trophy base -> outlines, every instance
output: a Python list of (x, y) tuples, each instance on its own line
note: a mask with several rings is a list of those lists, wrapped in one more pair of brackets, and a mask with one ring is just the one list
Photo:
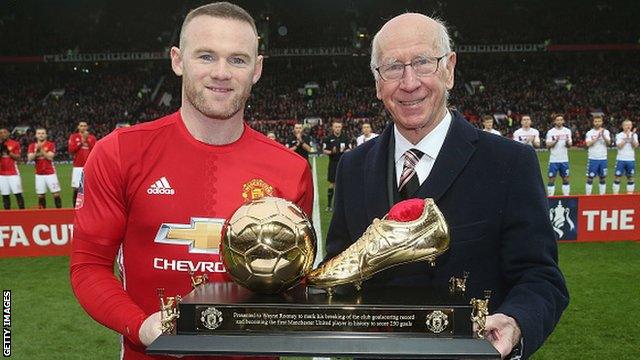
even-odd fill
[(208, 283), (198, 287), (182, 299), (178, 305), (180, 314), (176, 327), (178, 335), (197, 335), (255, 333), (314, 333), (323, 332), (349, 334), (368, 333), (399, 334), (413, 334), (425, 337), (472, 337), (471, 306), (464, 294), (451, 292), (447, 289), (437, 289), (425, 287), (365, 287), (359, 291), (352, 287), (339, 287), (331, 297), (323, 290), (300, 285), (282, 294), (268, 295), (254, 293), (234, 283)]
[(278, 295), (256, 294), (234, 283), (209, 283), (198, 286), (178, 303), (179, 315), (176, 325), (176, 335), (162, 335), (146, 349), (147, 353), (155, 355), (274, 356), (305, 356), (374, 358), (383, 359), (500, 359), (500, 355), (486, 340), (473, 338), (471, 315), (472, 308), (464, 293), (424, 287), (403, 288), (370, 286), (358, 291), (348, 286), (338, 287), (331, 297), (323, 290), (300, 286)]
[(348, 357), (388, 359), (500, 359), (500, 354), (485, 340), (466, 338), (431, 338), (406, 334), (398, 335), (390, 334), (384, 335), (364, 334), (356, 335), (329, 333), (301, 334), (297, 333), (251, 334), (239, 335), (162, 335), (146, 349), (149, 355), (179, 355), (254, 356)]

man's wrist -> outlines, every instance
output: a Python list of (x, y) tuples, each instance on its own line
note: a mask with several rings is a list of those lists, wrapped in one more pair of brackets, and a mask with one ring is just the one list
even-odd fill
[(135, 317), (132, 317), (130, 321), (126, 324), (123, 335), (135, 344), (139, 345), (143, 345), (142, 341), (141, 341), (139, 333), (143, 323), (146, 319), (148, 315), (142, 313)]

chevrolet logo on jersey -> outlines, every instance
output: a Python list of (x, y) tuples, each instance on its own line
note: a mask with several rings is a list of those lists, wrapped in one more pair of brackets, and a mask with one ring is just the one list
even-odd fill
[(218, 254), (222, 235), (222, 231), (225, 221), (224, 219), (202, 218), (191, 218), (190, 224), (179, 224), (163, 223), (160, 227), (155, 239), (156, 243), (179, 245), (189, 245), (189, 253), (206, 254)]

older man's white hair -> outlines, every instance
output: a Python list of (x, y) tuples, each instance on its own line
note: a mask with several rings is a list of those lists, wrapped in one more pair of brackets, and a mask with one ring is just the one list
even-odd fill
[[(444, 54), (451, 52), (451, 41), (449, 35), (448, 30), (444, 21), (435, 17), (431, 17), (421, 14), (417, 15), (422, 15), (429, 19), (433, 20), (437, 25), (438, 33), (435, 39), (435, 48)], [(380, 56), (379, 51), (379, 35), (382, 29), (382, 27), (375, 35), (372, 41), (372, 48), (371, 53), (370, 68), (376, 80), (378, 75), (376, 69), (379, 65)], [(443, 66), (446, 66), (447, 57), (442, 60)], [(411, 14), (410, 12), (405, 14)]]

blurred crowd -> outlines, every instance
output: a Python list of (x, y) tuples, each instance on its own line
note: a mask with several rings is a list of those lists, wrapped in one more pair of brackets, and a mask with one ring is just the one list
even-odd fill
[[(604, 113), (606, 125), (612, 133), (618, 132), (620, 122), (627, 118), (637, 123), (640, 118), (640, 94), (635, 88), (640, 82), (640, 73), (637, 69), (640, 55), (634, 52), (605, 53), (601, 52), (578, 53), (458, 54), (455, 85), (450, 95), (449, 106), (465, 114), (468, 120), (480, 127), (480, 116), (487, 114), (496, 116), (496, 129), (508, 137), (519, 127), (521, 114), (531, 114), (534, 126), (544, 134), (551, 125), (553, 112), (563, 114), (576, 139), (581, 140), (591, 126), (592, 113)], [(171, 72), (167, 61), (156, 62), (62, 65), (58, 64), (22, 65), (4, 68), (0, 73), (0, 125), (12, 129), (22, 126), (29, 129), (25, 133), (15, 132), (14, 136), (25, 146), (31, 141), (35, 126), (44, 126), (59, 149), (57, 160), (66, 160), (67, 138), (79, 121), (88, 121), (91, 130), (99, 139), (122, 123), (133, 124), (154, 119), (177, 110), (180, 103), (180, 79)], [(333, 120), (343, 121), (345, 134), (354, 140), (360, 133), (360, 124), (364, 121), (371, 122), (374, 132), (380, 133), (390, 119), (382, 104), (376, 98), (374, 80), (368, 65), (369, 57), (324, 57), (266, 58), (262, 78), (254, 88), (244, 115), (251, 126), (264, 133), (273, 132), (277, 140), (284, 143), (292, 135), (292, 123), (303, 123), (314, 144), (321, 144)]]
[[(272, 49), (346, 46), (367, 51), (373, 33), (388, 19), (405, 11), (417, 11), (445, 19), (451, 30), (451, 36), (455, 44), (548, 43), (554, 44), (591, 43), (638, 43), (640, 31), (635, 2), (630, 0), (604, 1), (600, 0), (526, 1), (497, 0), (469, 2), (460, 0), (452, 1), (409, 0), (401, 1), (372, 0), (366, 1), (340, 0), (307, 1), (287, 0), (237, 0), (237, 4), (247, 9), (255, 18), (266, 54)], [(34, 0), (0, 1), (0, 53), (4, 56), (29, 56), (46, 54), (136, 51), (161, 51), (176, 43), (180, 22), (188, 10), (207, 1), (201, 0), (157, 0), (121, 1), (99, 0), (92, 1), (62, 0), (45, 2)]]

